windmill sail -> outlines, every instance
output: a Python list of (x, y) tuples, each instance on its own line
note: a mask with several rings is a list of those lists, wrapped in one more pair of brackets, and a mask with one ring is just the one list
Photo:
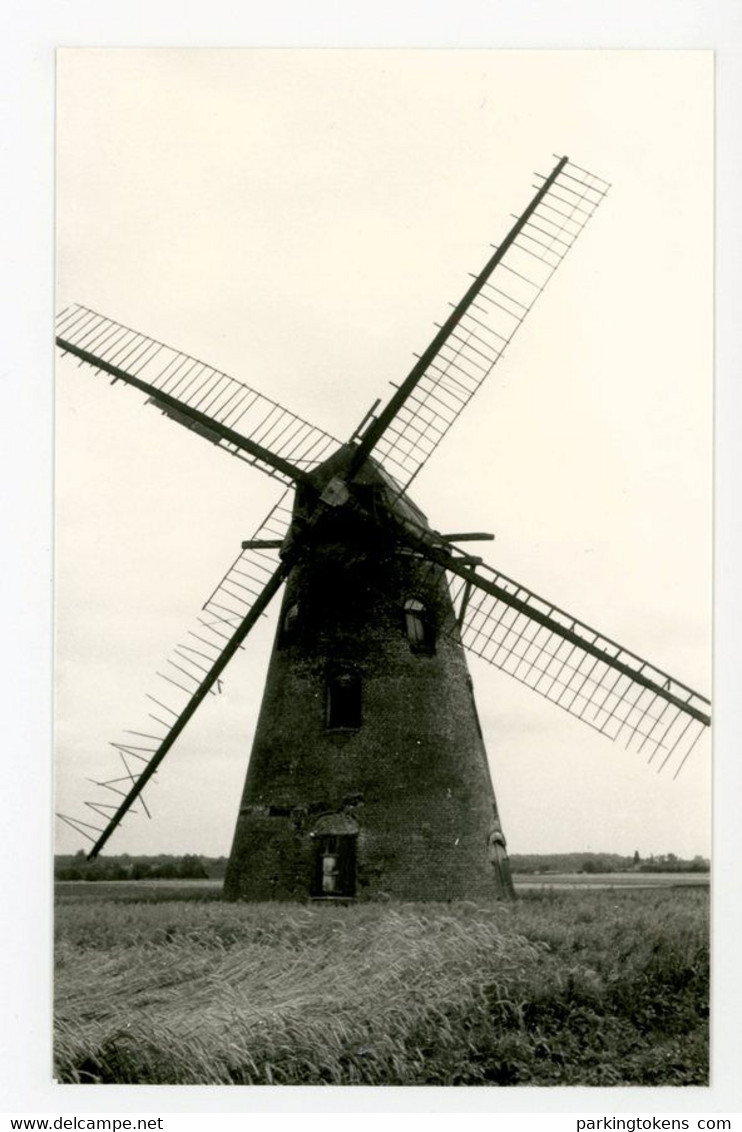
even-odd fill
[(676, 777), (698, 740), (710, 723), (710, 701), (677, 679), (491, 567), (418, 542), (419, 552), (429, 559), (431, 570), (444, 567), (449, 573), (449, 586), (457, 616), (456, 623), (441, 628), (460, 637), (465, 647), (612, 740), (646, 753), (661, 771), (673, 759)]
[[(243, 551), (206, 601), (194, 627), (174, 649), (157, 676), (162, 683), (156, 695), (147, 694), (149, 702), (148, 721), (141, 730), (126, 732), (123, 739), (111, 743), (126, 773), (94, 784), (121, 799), (117, 804), (99, 800), (84, 803), (98, 818), (109, 818), (104, 826), (61, 814), (57, 815), (94, 844), (89, 856), (96, 856), (126, 814), (136, 812), (131, 808), (137, 799), (149, 817), (143, 790), (190, 719), (217, 682), (222, 673), (285, 579), (289, 568), (284, 562), (277, 565), (275, 552), (248, 549)], [(289, 491), (284, 493), (257, 529), (252, 540), (279, 542), (284, 537), (290, 521)]]
[(203, 609), (208, 617), (226, 626), (234, 628), (247, 616), (256, 598), (268, 581), (275, 568), (275, 551), (266, 546), (252, 546), (254, 542), (281, 543), (285, 539), (291, 523), (292, 515), (293, 490), (288, 488), (235, 560), (204, 604)]
[[(171, 747), (289, 574), (286, 596), (230, 860), (227, 895), (246, 899), (345, 898), (358, 893), (434, 899), (508, 892), (505, 845), (462, 645), (601, 733), (644, 751), (660, 770), (672, 761), (677, 773), (710, 722), (708, 699), (521, 585), (452, 546), (455, 537), (433, 531), (405, 491), (485, 379), (609, 189), (609, 185), (562, 157), (384, 409), (368, 415), (345, 446), (257, 392), (189, 356), (78, 305), (60, 315), (58, 345), (83, 363), (139, 389), (167, 416), (298, 489), (295, 513), (286, 491), (208, 597), (197, 624), (157, 673), (161, 691), (150, 697), (149, 723), (113, 744), (124, 773), (97, 784), (108, 794), (86, 804), (86, 821), (61, 816), (91, 841), (94, 858), (135, 803), (148, 813), (143, 791)], [(420, 717), (410, 727), (410, 703)]]
[(170, 418), (235, 455), (289, 484), (302, 479), (338, 444), (333, 437), (243, 383), (206, 364), (78, 304), (66, 308), (57, 318), (57, 344), (62, 351), (77, 357), (97, 371), (104, 372), (149, 394), (149, 402)]
[(358, 450), (357, 467), (372, 450), (404, 490), (408, 487), (500, 358), (549, 281), (610, 188), (609, 183), (562, 158), (495, 252), (381, 414), (367, 427)]

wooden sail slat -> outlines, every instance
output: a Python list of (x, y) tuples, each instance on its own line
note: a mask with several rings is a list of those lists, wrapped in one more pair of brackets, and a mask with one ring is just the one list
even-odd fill
[[(357, 466), (372, 452), (402, 489), (406, 490), (503, 354), (507, 346), (607, 192), (606, 183), (562, 158), (504, 239), (474, 281), (389, 402), (363, 433), (357, 456)], [(549, 211), (552, 199), (558, 199), (557, 211)], [(454, 382), (461, 384), (457, 394)]]
[[(149, 817), (142, 791), (200, 703), (221, 684), (221, 676), (229, 660), (240, 647), (247, 633), (282, 583), (285, 572), (276, 551), (245, 550), (239, 555), (202, 607), (210, 620), (199, 615), (198, 632), (188, 631), (203, 647), (197, 650), (184, 643), (176, 645), (166, 663), (186, 675), (192, 686), (180, 683), (164, 673), (156, 673), (165, 683), (165, 691), (159, 688), (157, 697), (147, 692), (146, 697), (157, 706), (164, 718), (156, 717), (161, 732), (157, 735), (135, 731), (126, 733), (146, 737), (150, 742), (146, 748), (128, 741), (110, 743), (124, 763), (127, 773), (124, 779), (94, 780), (100, 788), (112, 790), (122, 798), (104, 829), (100, 830), (89, 856), (96, 856), (126, 814), (133, 813), (132, 804), (138, 797)], [(282, 540), (290, 524), (292, 489), (287, 489), (255, 531), (255, 538)], [(253, 592), (243, 591), (226, 599), (222, 596), (229, 593), (237, 568), (249, 568), (254, 584)], [(84, 806), (94, 809), (108, 805), (97, 799), (84, 801)], [(134, 768), (127, 762), (126, 755), (136, 758), (143, 766)], [(183, 653), (196, 653), (206, 664), (196, 663)], [(117, 782), (129, 783), (128, 791), (113, 786)], [(183, 661), (193, 666), (193, 673), (183, 667)], [(224, 600), (232, 603), (227, 613)], [(78, 819), (65, 817), (70, 825)]]
[(710, 700), (673, 676), (487, 564), (471, 561), (431, 539), (430, 532), (409, 522), (399, 526), (400, 538), (429, 561), (430, 571), (447, 571), (455, 617), (440, 630), (461, 640), (466, 649), (501, 670), (605, 736), (643, 753), (661, 769), (672, 762), (677, 774), (710, 722)]
[(288, 484), (302, 478), (340, 445), (332, 436), (242, 382), (194, 358), (77, 303), (59, 314), (56, 330), (58, 347), (94, 369), (106, 373), (148, 394), (149, 402), (173, 420)]

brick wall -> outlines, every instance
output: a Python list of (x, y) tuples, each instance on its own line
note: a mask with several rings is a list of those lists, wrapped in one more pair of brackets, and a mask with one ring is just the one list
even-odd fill
[[(444, 900), (503, 896), (487, 843), (496, 822), (495, 802), (463, 648), (439, 629), (451, 612), (443, 580), (376, 533), (371, 536), (340, 516), (330, 524), (288, 580), (225, 883), (225, 895), (232, 899), (306, 900), (314, 890), (318, 825), (331, 814), (349, 816), (357, 826), (355, 899)], [(338, 670), (357, 674), (361, 683), (361, 721), (359, 729), (332, 731), (327, 728), (327, 684)], [(412, 596), (425, 602), (435, 639), (434, 650), (411, 647), (406, 630), (403, 603)], [(288, 632), (282, 626), (291, 607), (297, 607)]]

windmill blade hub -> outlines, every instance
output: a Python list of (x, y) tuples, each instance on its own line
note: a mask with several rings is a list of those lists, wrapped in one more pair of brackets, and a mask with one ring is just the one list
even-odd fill
[(333, 477), (329, 482), (320, 496), (320, 500), (325, 504), (333, 508), (343, 506), (350, 499), (350, 493), (346, 484), (343, 480), (337, 477)]

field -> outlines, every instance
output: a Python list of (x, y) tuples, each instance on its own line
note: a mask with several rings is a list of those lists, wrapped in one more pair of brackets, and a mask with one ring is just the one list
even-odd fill
[[(56, 925), (56, 1076), (62, 1082), (177, 1084), (432, 1085), (696, 1085), (708, 1082), (708, 890), (704, 884), (594, 887), (562, 888), (576, 878), (529, 878), (516, 905), (231, 905), (220, 903), (218, 886), (205, 883), (67, 883), (58, 885)], [(590, 886), (608, 881), (592, 875)]]

